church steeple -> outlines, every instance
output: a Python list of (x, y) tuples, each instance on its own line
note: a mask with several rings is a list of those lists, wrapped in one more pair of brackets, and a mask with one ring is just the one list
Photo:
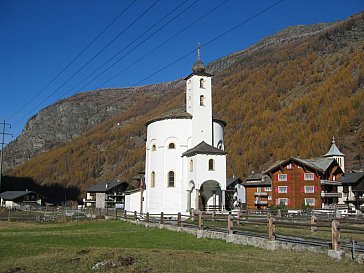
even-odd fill
[(192, 147), (197, 145), (203, 141), (210, 145), (212, 145), (212, 106), (211, 81), (212, 75), (206, 73), (205, 68), (200, 56), (200, 48), (197, 49), (197, 59), (192, 68), (192, 72), (186, 79), (186, 112), (192, 115)]
[(345, 154), (344, 154), (340, 151), (336, 145), (335, 137), (333, 135), (332, 144), (329, 150), (324, 156), (325, 157), (335, 159), (339, 164), (339, 165), (344, 172), (345, 172), (344, 161)]
[(203, 74), (205, 73), (205, 68), (203, 63), (200, 58), (200, 46), (197, 51), (198, 52), (198, 56), (197, 60), (194, 64), (192, 68), (193, 75), (194, 74), (196, 75)]

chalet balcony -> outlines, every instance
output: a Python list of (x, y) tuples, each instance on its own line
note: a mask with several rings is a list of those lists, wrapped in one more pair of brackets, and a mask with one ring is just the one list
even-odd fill
[(328, 180), (320, 180), (321, 185), (331, 185), (338, 186), (342, 184), (338, 181)]
[(258, 205), (256, 206), (261, 205), (268, 205), (268, 201), (259, 200), (255, 200), (254, 203), (254, 205)]
[(325, 192), (321, 192), (321, 197), (330, 198), (340, 198), (342, 197), (342, 193), (336, 192), (329, 192), (331, 193)]
[(254, 196), (263, 197), (267, 197), (268, 195), (268, 193), (266, 192), (256, 192), (255, 191)]
[(321, 208), (326, 209), (347, 209), (348, 205), (347, 207), (347, 204), (332, 204), (328, 205), (326, 204)]

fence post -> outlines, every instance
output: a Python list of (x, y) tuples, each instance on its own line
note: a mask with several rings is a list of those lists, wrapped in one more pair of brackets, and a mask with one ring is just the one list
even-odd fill
[(211, 215), (212, 219), (212, 222), (216, 221), (215, 220), (216, 212), (214, 211), (212, 211), (212, 217)]
[(160, 217), (160, 224), (163, 225), (164, 223), (164, 214), (165, 213), (161, 212)]
[(232, 216), (233, 215), (229, 214), (227, 219), (228, 225), (228, 234), (233, 234), (233, 223)]
[(239, 228), (240, 225), (240, 221), (241, 217), (240, 210), (237, 214), (237, 225)]
[(177, 227), (181, 227), (181, 213), (179, 212), (177, 216)]
[(199, 230), (203, 230), (203, 222), (202, 213), (200, 210), (199, 215), (199, 222), (198, 220), (199, 224), (198, 222), (199, 228)]
[(190, 218), (193, 222), (195, 219), (194, 215), (194, 211), (192, 208), (190, 211)]
[(146, 223), (149, 223), (149, 212), (147, 212), (146, 215)]
[(270, 213), (267, 214), (268, 222), (268, 233), (269, 239), (270, 241), (274, 241), (275, 239), (275, 225), (273, 221), (274, 220), (273, 217), (271, 217)]
[(317, 226), (317, 219), (314, 213), (313, 213), (311, 217), (311, 229), (312, 237), (315, 237), (316, 236)]
[(333, 220), (332, 223), (332, 250), (337, 251), (339, 250), (340, 230), (340, 224), (337, 220)]
[(127, 219), (127, 210), (124, 210), (124, 219)]
[(134, 211), (134, 221), (138, 220), (137, 219), (137, 211)]

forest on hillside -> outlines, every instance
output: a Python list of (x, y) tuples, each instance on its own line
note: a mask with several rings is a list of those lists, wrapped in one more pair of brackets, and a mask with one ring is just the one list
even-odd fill
[[(338, 146), (346, 156), (347, 169), (362, 169), (364, 163), (364, 15), (363, 13), (319, 34), (261, 49), (249, 55), (244, 55), (234, 60), (234, 64), (213, 79), (213, 104), (214, 116), (227, 122), (225, 137), (225, 147), (228, 153), (227, 164), (228, 176), (234, 175), (244, 178), (252, 171), (262, 171), (276, 160), (292, 156), (306, 158), (323, 155), (330, 147), (332, 136), (336, 137)], [(29, 177), (44, 185), (55, 183), (67, 186), (76, 186), (83, 190), (90, 184), (116, 178), (129, 181), (138, 172), (144, 170), (145, 142), (145, 122), (154, 117), (184, 105), (184, 92), (183, 88), (178, 92), (167, 93), (163, 96), (149, 96), (145, 94), (143, 98), (135, 102), (128, 111), (111, 118), (74, 139), (70, 142), (33, 158), (22, 165), (8, 172), (10, 176)]]

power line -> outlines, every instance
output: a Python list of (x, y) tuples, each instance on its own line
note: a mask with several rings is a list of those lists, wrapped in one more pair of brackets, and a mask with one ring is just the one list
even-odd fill
[[(276, 2), (268, 7), (262, 10), (250, 17), (238, 24), (218, 35), (201, 46), (202, 47), (206, 47), (206, 46), (211, 44), (234, 30), (240, 27), (259, 16), (272, 9), (286, 0), (281, 0)], [(165, 66), (139, 81), (130, 86), (130, 87), (134, 87), (164, 70), (170, 67), (178, 62), (195, 53), (195, 49), (194, 49)], [(118, 100), (117, 100), (112, 103), (109, 103), (101, 107), (106, 107), (118, 102)], [(116, 76), (115, 74), (114, 77)]]
[[(121, 50), (114, 55), (107, 61), (95, 70), (80, 81), (74, 86), (69, 90), (62, 94), (60, 97), (62, 97), (73, 91), (76, 87), (89, 78), (99, 70), (107, 64), (121, 53), (142, 37), (157, 25), (171, 14), (173, 13), (179, 8), (189, 0), (186, 0), (171, 11), (167, 13), (167, 14), (140, 35)], [(91, 80), (89, 81), (78, 89), (83, 89), (93, 81), (102, 75), (112, 67), (119, 62), (124, 58), (134, 51), (170, 23), (181, 15), (200, 0), (196, 0), (180, 12), (167, 22), (151, 34), (141, 42), (135, 46), (116, 61), (110, 65), (104, 70)]]
[(114, 42), (131, 27), (141, 18), (157, 4), (160, 0), (155, 0), (157, 1), (154, 1), (152, 5), (151, 5), (135, 19), (127, 26), (116, 36), (100, 50), (80, 68), (65, 81), (56, 89), (52, 92), (45, 98), (28, 112), (21, 118), (17, 121), (13, 124), (17, 124), (22, 121), (22, 120), (46, 101), (72, 79), (80, 72), (90, 63), (104, 51)]
[[(259, 16), (272, 9), (276, 6), (282, 3), (287, 0), (280, 0), (269, 6), (243, 21), (229, 29), (216, 36), (212, 39), (207, 42), (203, 45), (200, 47), (205, 47), (211, 44), (217, 40), (225, 36), (233, 31), (249, 22)], [(143, 79), (136, 82), (132, 85), (129, 87), (134, 87), (152, 77), (164, 70), (168, 68), (182, 60), (195, 53), (195, 49), (193, 50), (192, 50), (180, 57), (163, 67), (144, 78)], [(155, 50), (177, 35), (177, 33), (170, 38), (168, 39), (159, 46), (150, 51), (141, 58), (140, 58), (134, 63), (127, 67), (129, 68), (146, 56), (151, 52)], [(111, 80), (126, 70), (125, 68), (123, 71), (119, 72), (111, 78), (101, 84), (103, 84)], [(117, 100), (111, 103), (107, 103), (101, 107), (106, 107), (116, 103), (119, 101)], [(179, 32), (178, 33), (178, 34), (185, 30), (185, 29)], [(198, 21), (202, 18), (200, 18), (195, 21)], [(192, 24), (188, 25), (191, 26)]]
[[(286, 0), (280, 0), (269, 6), (243, 21), (227, 30), (216, 36), (207, 42), (203, 45), (201, 45), (201, 48), (207, 46), (211, 44), (217, 40), (225, 36), (234, 30), (244, 25), (257, 17), (272, 9)], [(138, 85), (148, 79), (152, 77), (175, 64), (191, 55), (197, 51), (194, 49), (173, 61), (160, 69), (154, 72), (140, 81), (136, 82), (132, 85), (129, 87), (134, 87)], [(105, 107), (118, 103), (119, 100), (116, 100), (111, 103), (108, 103), (100, 107)], [(114, 77), (121, 73), (120, 71), (118, 74), (113, 76)], [(199, 21), (199, 18), (198, 20), (195, 21)], [(109, 79), (110, 80), (113, 78)]]
[(216, 10), (229, 1), (230, 0), (225, 0), (225, 1), (221, 3), (204, 14), (185, 27), (157, 46), (146, 53), (131, 64), (107, 80), (101, 83), (99, 86), (101, 86), (105, 84), (113, 79), (122, 73), (129, 69), (136, 64), (164, 45), (173, 39), (177, 36), (185, 31), (195, 24), (202, 20), (202, 19), (206, 17)]
[(11, 125), (5, 122), (5, 120), (1, 123), (2, 127), (2, 130), (0, 134), (2, 135), (1, 140), (1, 144), (0, 142), (1, 147), (0, 156), (0, 191), (1, 193), (2, 180), (2, 176), (3, 158), (3, 150), (5, 142), (4, 143), (6, 134), (7, 135), (14, 136), (6, 131), (6, 127), (10, 127), (8, 128), (11, 129)]
[(11, 114), (10, 120), (15, 117), (18, 113), (31, 103), (41, 94), (61, 75), (82, 55), (97, 39), (105, 33), (107, 29), (108, 29), (126, 12), (136, 1), (137, 0), (133, 0), (130, 4), (119, 13), (102, 31), (80, 52), (75, 56), (71, 62), (70, 62), (55, 76), (35, 95), (25, 104), (20, 108), (12, 115)]

